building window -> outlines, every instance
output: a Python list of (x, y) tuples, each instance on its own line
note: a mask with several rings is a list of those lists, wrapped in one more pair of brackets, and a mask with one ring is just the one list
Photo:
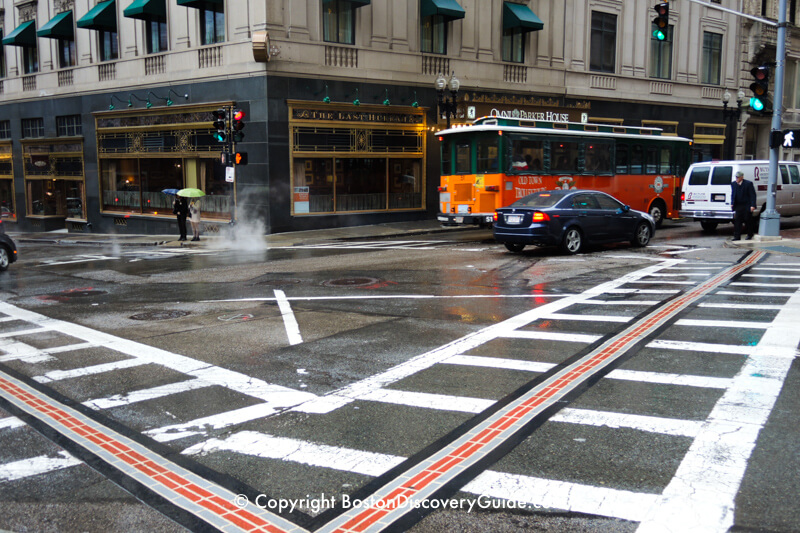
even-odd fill
[(703, 53), (702, 74), (701, 83), (716, 85), (720, 85), (721, 67), (722, 43), (722, 35), (709, 32), (704, 32), (703, 41)]
[(224, 42), (225, 38), (225, 22), (224, 11), (218, 11), (207, 9), (201, 9), (200, 13), (201, 45), (206, 45)]
[(32, 74), (38, 72), (39, 68), (38, 59), (38, 48), (35, 46), (22, 46), (23, 64), (23, 74)]
[(108, 31), (100, 30), (98, 33), (98, 41), (100, 57), (100, 61), (109, 61), (118, 59), (118, 35), (116, 31)]
[(344, 44), (355, 44), (354, 28), (355, 26), (355, 9), (351, 2), (347, 0), (331, 0), (323, 4), (323, 41)]
[(447, 54), (447, 33), (448, 21), (443, 15), (432, 15), (422, 18), (421, 33), (421, 51), (426, 53)]
[(44, 131), (43, 118), (34, 118), (30, 119), (22, 119), (22, 138), (37, 138), (44, 137)]
[(164, 20), (153, 19), (145, 21), (146, 32), (147, 52), (149, 54), (153, 54), (168, 51), (167, 26)]
[(70, 115), (68, 116), (60, 116), (56, 117), (57, 135), (60, 137), (73, 137), (82, 135), (82, 124), (80, 115)]
[(613, 73), (615, 72), (616, 40), (617, 15), (594, 11), (593, 10), (591, 22), (591, 33), (590, 70), (595, 71)]
[(74, 40), (68, 39), (58, 39), (59, 68), (64, 68), (76, 66), (76, 45)]
[(508, 28), (503, 30), (502, 57), (503, 61), (520, 63), (524, 62), (524, 53), (525, 33), (522, 28), (518, 27)]
[(784, 103), (785, 108), (790, 109), (800, 109), (800, 70), (798, 61), (787, 61), (786, 64), (785, 76), (786, 82), (785, 84)]
[(10, 120), (2, 120), (0, 123), (0, 139), (10, 139), (11, 137), (10, 124)]
[(650, 77), (654, 78), (667, 79), (671, 79), (672, 47), (674, 26), (669, 25), (666, 32), (666, 39), (662, 41), (657, 39), (652, 33), (657, 29), (657, 25), (651, 24), (650, 55)]

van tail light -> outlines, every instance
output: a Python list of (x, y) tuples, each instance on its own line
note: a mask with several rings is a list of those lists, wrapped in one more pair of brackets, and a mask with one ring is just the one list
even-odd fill
[(680, 201), (683, 202), (685, 201), (685, 192), (682, 192), (681, 194)]
[(493, 185), (491, 186), (486, 186), (485, 189), (487, 191), (494, 192), (498, 192), (499, 190), (499, 186)]
[(447, 192), (447, 187), (445, 186), (442, 186), (438, 187), (438, 192), (442, 193), (443, 192)]
[(494, 212), (493, 217), (493, 221), (496, 222), (498, 221), (499, 216), (497, 212)]
[(533, 213), (533, 222), (541, 222), (548, 221), (550, 220), (550, 216), (546, 213), (545, 213), (537, 211)]

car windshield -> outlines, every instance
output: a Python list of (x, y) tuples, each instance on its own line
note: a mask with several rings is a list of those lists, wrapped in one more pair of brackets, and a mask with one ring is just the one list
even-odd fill
[(528, 195), (511, 204), (511, 207), (521, 207), (544, 208), (554, 206), (557, 202), (563, 198), (563, 195), (546, 192), (541, 192)]

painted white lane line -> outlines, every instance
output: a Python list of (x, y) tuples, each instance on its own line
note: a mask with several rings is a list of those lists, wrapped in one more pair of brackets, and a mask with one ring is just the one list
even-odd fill
[(369, 391), (357, 399), (359, 400), (393, 404), (428, 409), (477, 414), (492, 406), (496, 400), (477, 398), (445, 395), (441, 394), (405, 391), (384, 388)]
[(795, 289), (800, 287), (800, 284), (794, 283), (769, 283), (747, 282), (733, 282), (728, 285), (736, 287), (761, 287), (780, 288)]
[[(529, 294), (515, 295), (494, 294), (472, 295), (436, 295), (418, 294), (396, 295), (381, 294), (369, 295), (349, 295), (327, 296), (285, 296), (285, 301), (322, 301), (367, 300), (385, 300), (402, 299), (439, 300), (462, 299), (521, 299), (544, 298), (562, 298), (576, 295), (573, 293), (562, 294), (550, 293), (533, 293)], [(272, 301), (277, 301), (276, 297), (252, 297), (248, 298), (244, 298), (213, 300), (206, 300), (200, 302), (202, 303), (249, 302)]]
[[(237, 392), (257, 398), (265, 402), (274, 409), (288, 408), (317, 397), (314, 394), (277, 385), (234, 371), (212, 365), (205, 362), (140, 343), (111, 335), (76, 324), (49, 318), (37, 313), (18, 308), (5, 302), (0, 302), (0, 312), (45, 327), (39, 331), (56, 331), (85, 342), (127, 355), (143, 364), (153, 364), (162, 366)], [(47, 373), (45, 379), (58, 378), (63, 380), (64, 373)], [(81, 368), (76, 370), (67, 372), (80, 372)], [(100, 364), (98, 370), (103, 368)]]
[(680, 273), (660, 273), (651, 275), (650, 277), (659, 277), (657, 278), (666, 277), (687, 277), (692, 276), (703, 277), (707, 277), (714, 273), (712, 272), (695, 272), (688, 271)]
[(301, 344), (303, 341), (300, 332), (299, 327), (294, 314), (283, 290), (274, 290), (275, 298), (282, 316), (288, 339), (290, 345), (294, 345)]
[(743, 274), (742, 277), (757, 278), (768, 278), (773, 279), (771, 278), (796, 279), (800, 279), (800, 275), (794, 275), (772, 274)]
[(59, 451), (59, 457), (40, 456), (16, 461), (0, 465), (0, 482), (6, 482), (13, 481), (70, 467), (82, 464), (82, 461), (78, 460), (64, 451)]
[(783, 307), (780, 305), (756, 304), (730, 303), (700, 303), (697, 307), (706, 308), (733, 309), (767, 310), (779, 310)]
[(88, 376), (145, 365), (150, 362), (140, 359), (127, 359), (124, 360), (67, 370), (55, 370), (42, 375), (32, 377), (32, 379), (40, 383), (48, 383), (56, 381)]
[(11, 429), (15, 428), (24, 427), (28, 425), (20, 419), (12, 416), (13, 417), (7, 417), (0, 419), (0, 429)]
[(542, 320), (565, 320), (580, 321), (603, 322), (626, 323), (633, 319), (633, 317), (602, 315), (584, 315), (560, 313), (553, 313), (541, 317)]
[(608, 294), (660, 294), (667, 295), (676, 294), (681, 291), (677, 289), (670, 289), (666, 290), (660, 289), (646, 289), (624, 288), (618, 288), (605, 291)]
[(517, 328), (525, 326), (545, 315), (561, 311), (572, 305), (584, 302), (589, 299), (605, 294), (617, 289), (623, 284), (659, 270), (679, 264), (684, 260), (664, 260), (664, 261), (629, 273), (621, 277), (599, 285), (579, 294), (568, 296), (556, 301), (545, 304), (451, 342), (445, 345), (413, 358), (386, 371), (369, 377), (320, 397), (292, 408), (296, 411), (320, 414), (331, 412), (372, 391), (377, 390), (454, 356), (467, 352), (476, 347), (515, 331)]
[(707, 343), (668, 340), (656, 340), (648, 343), (647, 348), (666, 349), (686, 351), (693, 351), (730, 354), (749, 355), (754, 351), (754, 346), (747, 346)]
[(782, 297), (789, 298), (792, 293), (790, 292), (756, 292), (734, 291), (727, 290), (714, 293), (716, 295), (748, 296), (747, 297), (753, 296), (772, 297)]
[(592, 343), (602, 337), (598, 335), (582, 334), (563, 333), (542, 331), (514, 330), (505, 333), (499, 336), (507, 338), (514, 338), (536, 340), (551, 340), (567, 342), (586, 343)]
[(726, 328), (742, 328), (765, 329), (769, 326), (770, 322), (740, 321), (710, 320), (694, 319), (681, 319), (674, 323), (678, 326), (703, 327)]
[(643, 532), (663, 532), (667, 523), (672, 531), (728, 531), (734, 524), (735, 499), (760, 432), (770, 416), (793, 361), (799, 354), (797, 347), (800, 342), (800, 290), (789, 300), (772, 322), (725, 393), (716, 404), (665, 490), (658, 500), (648, 511), (639, 528)]
[[(713, 377), (644, 371), (640, 371), (621, 369), (614, 369), (605, 378), (656, 384), (663, 384), (722, 389), (727, 388), (731, 381), (730, 379)], [(459, 355), (442, 362), (444, 364), (515, 370), (539, 373), (547, 372), (557, 365), (549, 363), (490, 357)]]
[(582, 304), (601, 305), (610, 305), (639, 306), (652, 306), (661, 302), (654, 300), (598, 300), (590, 299), (582, 302)]
[(89, 400), (83, 402), (83, 405), (98, 410), (114, 408), (140, 402), (156, 399), (175, 394), (196, 390), (200, 388), (212, 386), (212, 383), (199, 379), (191, 379), (183, 381), (151, 388), (132, 391), (127, 393), (114, 395), (109, 397)]
[(13, 337), (20, 335), (31, 335), (41, 333), (48, 331), (48, 328), (44, 327), (39, 327), (41, 328), (36, 328), (0, 333), (0, 338), (4, 338)]
[(216, 430), (262, 418), (272, 415), (278, 411), (267, 404), (254, 405), (201, 418), (187, 422), (151, 429), (143, 432), (159, 442), (167, 442), (191, 436), (206, 434), (209, 430)]
[(629, 282), (629, 283), (642, 284), (651, 284), (656, 283), (660, 284), (677, 285), (696, 285), (698, 281), (685, 281), (667, 280), (643, 279)]
[[(532, 505), (575, 512), (637, 520), (642, 518), (641, 510), (650, 507), (657, 498), (657, 494), (645, 494), (567, 482), (504, 473), (488, 470), (461, 489), (472, 494), (523, 502)], [(286, 461), (376, 477), (403, 462), (404, 457), (317, 444), (248, 431), (234, 434), (224, 440), (214, 439), (187, 448), (182, 453), (186, 455), (205, 455), (225, 451)]]
[(93, 343), (80, 343), (50, 348), (44, 349), (38, 349), (22, 342), (4, 340), (0, 340), (0, 351), (5, 352), (6, 355), (0, 356), (0, 362), (6, 362), (16, 360), (31, 364), (46, 362), (53, 359), (52, 354), (60, 353), (84, 349), (94, 347)]
[(669, 251), (661, 252), (662, 254), (673, 255), (695, 252), (707, 250), (708, 248), (699, 247), (699, 248), (685, 250)]
[(467, 492), (537, 506), (599, 516), (613, 517), (638, 522), (642, 517), (642, 510), (648, 508), (656, 498), (655, 494), (641, 493), (533, 477), (492, 471), (485, 471), (462, 489)]

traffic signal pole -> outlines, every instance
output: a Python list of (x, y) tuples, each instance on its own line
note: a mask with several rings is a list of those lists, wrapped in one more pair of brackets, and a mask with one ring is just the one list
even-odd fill
[(787, 4), (786, 0), (779, 0), (779, 7), (775, 76), (775, 84), (770, 141), (770, 150), (767, 199), (765, 211), (761, 214), (759, 224), (759, 237), (779, 237), (780, 223), (780, 216), (775, 209), (778, 167), (780, 144), (773, 141), (777, 136), (774, 132), (781, 132), (781, 114), (783, 107), (783, 92), (785, 65), (786, 19)]

